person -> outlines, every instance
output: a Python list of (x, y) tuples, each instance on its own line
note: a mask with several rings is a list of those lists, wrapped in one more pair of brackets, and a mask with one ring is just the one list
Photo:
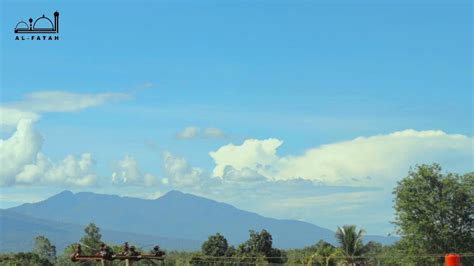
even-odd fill
[(136, 251), (136, 250), (135, 246), (131, 246), (130, 249), (130, 255), (128, 256), (140, 256), (140, 252)]
[(113, 252), (105, 243), (101, 243), (100, 245), (100, 249), (99, 250), (96, 254), (96, 256), (100, 256), (104, 259), (109, 260), (113, 259)]
[(71, 261), (77, 261), (77, 257), (80, 256), (81, 256), (82, 253), (81, 246), (82, 245), (78, 244), (75, 249), (73, 253), (70, 257)]
[(164, 256), (165, 254), (165, 252), (161, 250), (160, 251), (160, 247), (161, 246), (157, 245), (155, 246), (154, 246), (152, 251), (151, 252), (154, 256), (159, 257)]
[(130, 250), (128, 242), (125, 242), (123, 246), (123, 250), (122, 255), (126, 256), (130, 256)]

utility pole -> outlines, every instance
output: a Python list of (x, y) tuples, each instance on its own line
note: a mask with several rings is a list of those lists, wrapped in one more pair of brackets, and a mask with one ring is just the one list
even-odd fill
[(163, 252), (157, 244), (150, 253), (152, 254), (141, 254), (136, 250), (134, 246), (128, 247), (128, 243), (124, 243), (123, 252), (115, 254), (113, 252), (106, 244), (102, 243), (101, 248), (97, 254), (90, 256), (86, 256), (82, 255), (81, 245), (77, 246), (74, 253), (70, 257), (71, 261), (74, 262), (93, 261), (101, 263), (101, 266), (105, 266), (109, 265), (109, 261), (119, 260), (124, 261), (126, 266), (133, 266), (133, 261), (138, 261), (143, 259), (150, 260), (155, 260), (164, 261), (165, 257), (165, 252)]

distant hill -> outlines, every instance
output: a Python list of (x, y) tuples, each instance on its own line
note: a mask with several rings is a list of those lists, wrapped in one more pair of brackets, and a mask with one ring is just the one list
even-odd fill
[[(105, 195), (86, 192), (74, 193), (67, 190), (40, 202), (27, 204), (8, 209), (17, 213), (37, 218), (71, 224), (84, 225), (94, 221), (100, 228), (116, 231), (131, 233), (144, 236), (151, 235), (165, 237), (171, 239), (189, 239), (197, 241), (202, 241), (212, 234), (219, 232), (224, 235), (233, 244), (241, 243), (248, 238), (248, 231), (252, 229), (257, 230), (266, 229), (272, 234), (275, 246), (281, 248), (299, 248), (313, 244), (321, 239), (334, 243), (334, 232), (309, 223), (292, 220), (282, 220), (264, 217), (254, 213), (238, 209), (233, 206), (190, 194), (186, 194), (178, 191), (172, 191), (155, 200), (149, 200), (111, 195)], [(380, 243), (392, 243), (397, 238), (391, 238), (374, 236)], [(369, 236), (365, 239), (370, 241), (373, 237)]]
[[(48, 237), (57, 248), (58, 252), (61, 253), (67, 245), (78, 241), (84, 234), (84, 226), (75, 224), (70, 224), (47, 220), (16, 213), (9, 210), (0, 210), (0, 252), (7, 252), (30, 251), (33, 245), (33, 240), (36, 236), (41, 235)], [(171, 250), (195, 250), (200, 247), (201, 241), (181, 239), (173, 239), (149, 235), (144, 235), (108, 230), (101, 230), (104, 240), (109, 243), (120, 244), (127, 240), (131, 243), (148, 248), (153, 244), (159, 243), (164, 248)]]

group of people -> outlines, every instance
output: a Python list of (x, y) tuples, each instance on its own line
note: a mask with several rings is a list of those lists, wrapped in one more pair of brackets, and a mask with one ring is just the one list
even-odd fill
[[(137, 250), (135, 246), (129, 246), (128, 242), (125, 242), (122, 248), (122, 252), (115, 254), (111, 248), (107, 245), (101, 242), (99, 250), (94, 255), (103, 258), (101, 259), (110, 260), (117, 259), (134, 258), (138, 259), (141, 257), (141, 253)], [(80, 244), (78, 244), (75, 249), (74, 253), (69, 257), (73, 261), (77, 261), (78, 257), (82, 257), (82, 249)], [(161, 257), (165, 255), (165, 252), (161, 250), (159, 245), (155, 245), (151, 251), (151, 255), (157, 257)]]

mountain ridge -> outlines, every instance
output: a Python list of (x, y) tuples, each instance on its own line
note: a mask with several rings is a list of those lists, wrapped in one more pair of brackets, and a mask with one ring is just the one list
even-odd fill
[[(79, 192), (63, 191), (40, 202), (24, 204), (7, 210), (34, 217), (53, 221), (84, 225), (93, 222), (104, 229), (141, 235), (158, 235), (162, 237), (173, 239), (177, 238), (203, 241), (210, 235), (218, 232), (226, 236), (230, 243), (235, 245), (244, 241), (248, 238), (248, 231), (266, 229), (272, 234), (275, 246), (281, 248), (299, 248), (313, 244), (322, 239), (335, 244), (334, 231), (306, 222), (286, 219), (277, 219), (265, 217), (255, 213), (239, 209), (229, 204), (179, 191), (171, 191), (156, 199), (143, 199), (113, 195), (98, 194), (91, 192)], [(366, 236), (367, 241), (373, 238), (388, 244), (396, 239), (380, 236)]]

